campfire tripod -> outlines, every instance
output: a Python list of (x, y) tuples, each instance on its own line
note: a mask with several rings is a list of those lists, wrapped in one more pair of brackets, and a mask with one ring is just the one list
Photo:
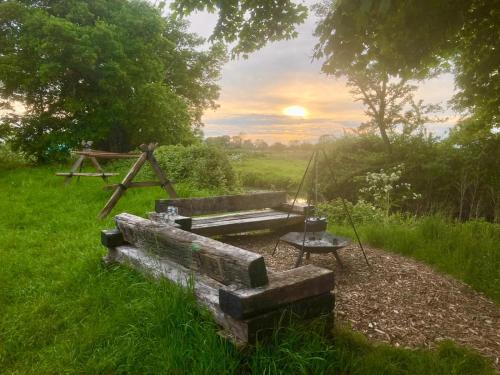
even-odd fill
[[(294, 197), (291, 208), (287, 216), (286, 221), (288, 220), (297, 200), (298, 197), (304, 183), (312, 162), (314, 161), (314, 183), (313, 187), (314, 191), (314, 204), (318, 204), (318, 159), (320, 152), (321, 152), (326, 163), (331, 176), (334, 182), (337, 183), (333, 169), (329, 159), (324, 149), (322, 148), (316, 147), (311, 156)], [(350, 224), (353, 229), (356, 239), (362, 252), (367, 265), (370, 267), (370, 264), (367, 258), (364, 248), (362, 244), (352, 217), (345, 200), (341, 194), (340, 197), (343, 208)], [(308, 226), (311, 221), (310, 210), (306, 210), (305, 215), (303, 236), (302, 241), (301, 252), (296, 265), (298, 266), (304, 252)], [(281, 240), (280, 237), (276, 243), (272, 253), (273, 257)], [(313, 194), (309, 193), (307, 201), (308, 205), (311, 204), (311, 197)]]

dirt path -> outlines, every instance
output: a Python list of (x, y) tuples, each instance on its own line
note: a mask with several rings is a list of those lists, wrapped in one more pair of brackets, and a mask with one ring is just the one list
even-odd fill
[[(384, 341), (396, 346), (412, 348), (422, 347), (431, 348), (439, 341), (450, 339), (459, 344), (471, 347), (491, 359), (496, 368), (500, 370), (500, 309), (492, 302), (465, 284), (438, 272), (426, 265), (408, 258), (373, 248), (365, 249), (373, 270), (368, 269), (359, 248), (354, 246), (340, 250), (340, 256), (346, 268), (338, 268), (332, 254), (312, 254), (310, 263), (335, 270), (336, 280), (336, 321), (349, 325), (374, 340)], [(292, 268), (296, 258), (297, 250), (281, 242), (275, 257), (270, 256), (277, 238), (274, 234), (245, 236), (225, 236), (222, 241), (263, 254), (267, 265), (279, 270)]]

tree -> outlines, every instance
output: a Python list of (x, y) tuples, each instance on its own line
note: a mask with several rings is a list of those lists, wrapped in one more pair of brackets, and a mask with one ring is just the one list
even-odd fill
[(225, 136), (209, 137), (205, 138), (205, 143), (210, 146), (225, 148), (229, 148), (231, 143), (231, 137), (227, 135), (223, 135)]
[(355, 66), (344, 71), (348, 79), (347, 83), (351, 88), (351, 92), (354, 96), (356, 101), (362, 102), (366, 108), (365, 113), (369, 119), (360, 126), (361, 131), (371, 131), (375, 130), (379, 132), (389, 154), (392, 154), (392, 150), (390, 136), (394, 134), (397, 127), (405, 135), (410, 135), (416, 132), (425, 134), (424, 125), (431, 121), (436, 122), (442, 120), (430, 115), (440, 110), (440, 105), (426, 105), (421, 101), (415, 101), (413, 94), (417, 88), (406, 80), (402, 78), (391, 77), (386, 73), (369, 67), (360, 72)]
[(255, 146), (251, 139), (245, 139), (242, 144), (242, 148), (247, 150), (251, 150), (255, 148)]
[(323, 70), (334, 75), (357, 63), (360, 70), (375, 63), (375, 67), (391, 76), (407, 79), (428, 77), (445, 70), (453, 70), (459, 91), (454, 99), (455, 107), (477, 117), (484, 126), (489, 127), (499, 126), (500, 96), (500, 77), (498, 73), (500, 42), (500, 0), (416, 0), (402, 1), (380, 0), (355, 0), (345, 1), (337, 0), (327, 2), (318, 7), (318, 12), (323, 16), (316, 29), (319, 40), (315, 50), (315, 58), (325, 58)]
[(243, 0), (227, 1), (209, 0), (205, 1), (175, 0), (170, 6), (177, 16), (186, 16), (195, 11), (201, 11), (205, 10), (211, 13), (218, 13), (218, 20), (210, 40), (215, 41), (221, 41), (225, 43), (234, 45), (231, 52), (233, 56), (246, 56), (250, 53), (262, 48), (267, 42), (293, 38), (297, 36), (295, 26), (304, 22), (307, 16), (307, 7), (301, 4), (296, 4), (292, 1), (286, 0), (269, 1), (265, 0)]
[(254, 143), (255, 144), (255, 148), (261, 150), (265, 150), (269, 148), (269, 146), (264, 140), (260, 139), (256, 139)]
[(155, 141), (166, 144), (193, 141), (196, 130), (200, 125), (203, 109), (214, 106), (220, 90), (215, 83), (219, 76), (220, 67), (225, 58), (224, 48), (217, 44), (205, 51), (196, 50), (204, 40), (186, 32), (186, 24), (169, 17), (161, 17), (160, 10), (143, 1), (114, 0), (110, 1), (93, 0), (17, 1), (0, 2), (0, 97), (4, 100), (21, 102), (27, 109), (22, 117), (3, 116), (0, 133), (9, 135), (14, 146), (42, 160), (50, 157), (50, 151), (63, 146), (74, 146), (84, 138), (96, 141), (97, 146), (116, 151), (126, 151), (143, 142)]

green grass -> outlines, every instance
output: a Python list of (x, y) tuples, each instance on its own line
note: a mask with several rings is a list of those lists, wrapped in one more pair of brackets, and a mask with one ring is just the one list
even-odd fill
[(279, 152), (257, 152), (253, 153), (245, 153), (239, 154), (240, 158), (233, 162), (233, 166), (238, 174), (242, 185), (248, 188), (273, 189), (278, 190), (282, 189), (293, 193), (296, 190), (305, 169), (311, 153), (309, 152)]
[[(99, 230), (112, 227), (112, 218), (100, 222), (94, 217), (109, 196), (98, 179), (84, 179), (78, 184), (64, 186), (61, 178), (53, 176), (54, 167), (0, 170), (0, 258), (0, 374), (7, 374), (120, 373), (141, 374), (229, 374), (233, 373), (286, 374), (492, 374), (493, 370), (480, 356), (445, 342), (436, 351), (398, 349), (386, 345), (374, 346), (346, 328), (337, 330), (334, 341), (321, 335), (321, 320), (309, 325), (280, 330), (270, 342), (240, 353), (216, 334), (217, 328), (206, 311), (198, 308), (191, 293), (167, 282), (154, 281), (124, 267), (103, 268), (99, 260), (106, 252), (100, 245)], [(140, 215), (152, 210), (154, 199), (165, 196), (159, 188), (128, 190), (113, 213), (125, 211)], [(183, 195), (198, 193), (188, 187), (178, 186)]]
[[(431, 216), (417, 219), (365, 224), (359, 226), (359, 233), (363, 241), (375, 247), (381, 248), (412, 257), (431, 265), (435, 268), (465, 282), (477, 290), (480, 291), (500, 305), (500, 225), (481, 221), (457, 222), (437, 216)], [(353, 237), (353, 233), (350, 227), (331, 226), (331, 231)]]

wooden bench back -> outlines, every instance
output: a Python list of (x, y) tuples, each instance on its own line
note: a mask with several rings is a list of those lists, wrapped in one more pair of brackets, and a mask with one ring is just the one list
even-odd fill
[(115, 217), (116, 226), (120, 231), (125, 241), (145, 251), (155, 254), (161, 258), (174, 262), (184, 267), (206, 275), (226, 285), (237, 284), (252, 288), (268, 284), (268, 278), (264, 259), (261, 255), (199, 235), (179, 229), (173, 226), (156, 222), (126, 213), (122, 213)]
[(192, 198), (164, 199), (156, 200), (155, 205), (155, 212), (166, 212), (168, 206), (173, 206), (178, 207), (179, 215), (188, 216), (204, 215), (222, 212), (232, 212), (261, 209), (279, 207), (287, 202), (287, 193), (282, 190), (277, 192), (263, 192), (235, 195), (228, 195), (203, 198)]

